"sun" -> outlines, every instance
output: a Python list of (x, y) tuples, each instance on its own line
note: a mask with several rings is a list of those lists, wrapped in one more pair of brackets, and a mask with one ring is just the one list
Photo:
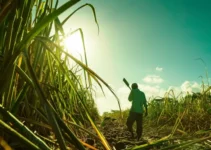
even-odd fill
[(75, 57), (80, 58), (83, 52), (83, 46), (82, 39), (80, 35), (81, 34), (77, 32), (71, 35), (68, 35), (64, 40), (64, 46), (68, 53), (69, 53)]

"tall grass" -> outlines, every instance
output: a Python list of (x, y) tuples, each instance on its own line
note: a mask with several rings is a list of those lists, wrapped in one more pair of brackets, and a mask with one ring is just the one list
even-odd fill
[[(67, 20), (79, 10), (84, 7), (90, 7), (97, 24), (97, 21), (94, 7), (90, 4), (85, 4), (75, 10), (70, 10), (80, 0), (74, 0), (68, 1), (58, 8), (58, 0), (9, 0), (7, 1), (0, 1), (0, 80), (0, 131), (0, 135), (5, 141), (13, 141), (8, 143), (10, 145), (17, 145), (12, 148), (23, 147), (27, 147), (31, 149), (51, 149), (59, 145), (60, 149), (64, 150), (68, 147), (76, 149), (85, 149), (85, 146), (92, 147), (82, 140), (86, 134), (90, 134), (85, 128), (92, 126), (99, 141), (105, 149), (111, 149), (103, 135), (96, 126), (95, 121), (99, 119), (99, 115), (93, 100), (91, 91), (92, 84), (91, 79), (97, 82), (101, 88), (102, 83), (106, 85), (111, 91), (116, 96), (110, 86), (93, 71), (88, 66), (86, 55), (85, 44), (84, 48), (85, 63), (84, 63), (65, 51), (64, 45), (61, 42), (65, 37), (63, 26)], [(59, 15), (68, 10), (72, 11), (69, 16), (62, 21), (59, 19)], [(84, 40), (82, 29), (77, 29), (81, 34), (83, 42)], [(48, 138), (52, 133), (55, 139)], [(18, 144), (14, 143), (14, 136), (17, 140)], [(76, 64), (76, 67), (70, 67), (72, 64)], [(84, 70), (84, 75), (78, 70)]]
[[(180, 139), (183, 143), (175, 143), (169, 142), (169, 146), (164, 146), (160, 149), (183, 149), (187, 148), (188, 149), (196, 143), (203, 142), (211, 138), (210, 134), (211, 122), (211, 112), (210, 110), (211, 106), (211, 102), (210, 87), (206, 87), (207, 88), (202, 88), (202, 92), (190, 94), (183, 96), (176, 97), (173, 90), (165, 94), (164, 98), (158, 99), (153, 99), (149, 104), (149, 115), (145, 121), (146, 125), (145, 126), (146, 128), (150, 126), (152, 128), (156, 128), (156, 135), (160, 136), (169, 135), (163, 140), (158, 140), (158, 142), (164, 142), (169, 140)], [(133, 149), (142, 148), (144, 149), (150, 145), (146, 145), (144, 146), (139, 146)], [(151, 143), (151, 145), (156, 145), (157, 141)], [(202, 87), (206, 86), (202, 83)]]
[(189, 133), (204, 129), (209, 129), (211, 124), (210, 115), (211, 97), (209, 92), (208, 92), (210, 88), (207, 88), (206, 92), (199, 93), (195, 93), (191, 95), (189, 94), (183, 97), (178, 98), (174, 97), (168, 97), (170, 93), (167, 93), (167, 97), (164, 98), (159, 100), (155, 99), (151, 101), (150, 106), (149, 108), (151, 113), (149, 117), (150, 120), (154, 120), (154, 124), (157, 125), (164, 125), (168, 124), (170, 126), (176, 126), (176, 128), (180, 128), (182, 130)]

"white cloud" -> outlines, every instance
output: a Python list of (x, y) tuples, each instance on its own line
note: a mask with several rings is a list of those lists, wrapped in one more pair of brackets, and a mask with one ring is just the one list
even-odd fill
[(158, 84), (163, 82), (164, 81), (160, 76), (154, 75), (147, 75), (143, 80), (144, 82), (149, 83)]
[(157, 96), (162, 97), (163, 97), (165, 93), (166, 90), (165, 90), (159, 86), (158, 85), (154, 86), (142, 84), (139, 84), (139, 89), (145, 93), (147, 99), (154, 97), (159, 97)]
[(163, 68), (159, 67), (156, 67), (156, 71), (160, 71), (159, 72), (163, 71)]
[(193, 81), (192, 82), (190, 81), (186, 81), (181, 85), (181, 89), (182, 91), (187, 93), (187, 92), (191, 93), (196, 92), (200, 92), (201, 87), (200, 86), (197, 82)]
[[(175, 97), (180, 97), (180, 96), (182, 97), (186, 95), (187, 95), (187, 93), (191, 94), (198, 92), (202, 91), (201, 90), (201, 88), (200, 84), (196, 83), (198, 82), (192, 81), (184, 81), (179, 87), (171, 86), (168, 88), (168, 92), (170, 92), (170, 94), (168, 95)], [(169, 91), (171, 91), (172, 89), (173, 93)]]
[(185, 93), (182, 92), (181, 87), (171, 86), (169, 86), (169, 87), (166, 94), (168, 94), (165, 96), (170, 97), (176, 98), (174, 97), (179, 98), (181, 95), (182, 97)]

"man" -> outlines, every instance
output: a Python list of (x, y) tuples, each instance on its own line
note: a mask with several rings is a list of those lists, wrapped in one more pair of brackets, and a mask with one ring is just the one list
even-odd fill
[(136, 121), (137, 128), (136, 130), (137, 136), (137, 140), (141, 139), (143, 127), (142, 126), (143, 115), (144, 111), (143, 106), (145, 107), (145, 116), (149, 115), (148, 114), (146, 98), (144, 93), (138, 89), (138, 85), (135, 83), (132, 84), (132, 89), (129, 95), (128, 100), (133, 102), (132, 103), (132, 104), (129, 115), (127, 119), (127, 124), (126, 122), (129, 131), (131, 132), (131, 138), (134, 138), (133, 130), (132, 127), (135, 121)]

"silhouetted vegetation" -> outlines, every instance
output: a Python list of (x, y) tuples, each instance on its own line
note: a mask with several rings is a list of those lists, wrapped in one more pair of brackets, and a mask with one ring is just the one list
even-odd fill
[[(168, 96), (168, 92), (162, 99), (152, 100), (149, 104), (149, 113), (148, 117), (144, 119), (144, 136), (145, 140), (137, 142), (128, 138), (128, 133), (125, 124), (128, 114), (128, 110), (121, 112), (121, 108), (110, 113), (106, 113), (102, 116), (100, 116), (94, 102), (92, 91), (92, 82), (96, 82), (100, 88), (102, 83), (112, 92), (119, 102), (114, 92), (108, 84), (92, 70), (87, 66), (86, 49), (82, 55), (86, 59), (80, 60), (76, 59), (72, 54), (67, 53), (62, 42), (66, 36), (63, 27), (67, 20), (79, 10), (85, 7), (89, 7), (92, 12), (97, 26), (98, 24), (94, 7), (90, 4), (84, 4), (77, 9), (72, 11), (64, 20), (59, 20), (59, 15), (67, 10), (71, 10), (80, 0), (74, 0), (68, 1), (58, 8), (58, 1), (50, 0), (1, 0), (0, 3), (0, 107), (0, 149), (10, 150), (12, 149), (29, 149), (42, 150), (59, 149), (63, 150), (70, 149), (78, 149), (82, 150), (88, 148), (93, 150), (100, 149), (176, 149), (182, 149), (191, 145), (197, 148), (211, 148), (210, 138), (211, 112), (211, 104), (210, 87), (203, 88), (202, 92), (179, 99), (173, 96)], [(83, 43), (84, 45), (83, 30), (79, 28), (71, 33), (80, 32)], [(194, 143), (203, 143), (198, 146)]]

